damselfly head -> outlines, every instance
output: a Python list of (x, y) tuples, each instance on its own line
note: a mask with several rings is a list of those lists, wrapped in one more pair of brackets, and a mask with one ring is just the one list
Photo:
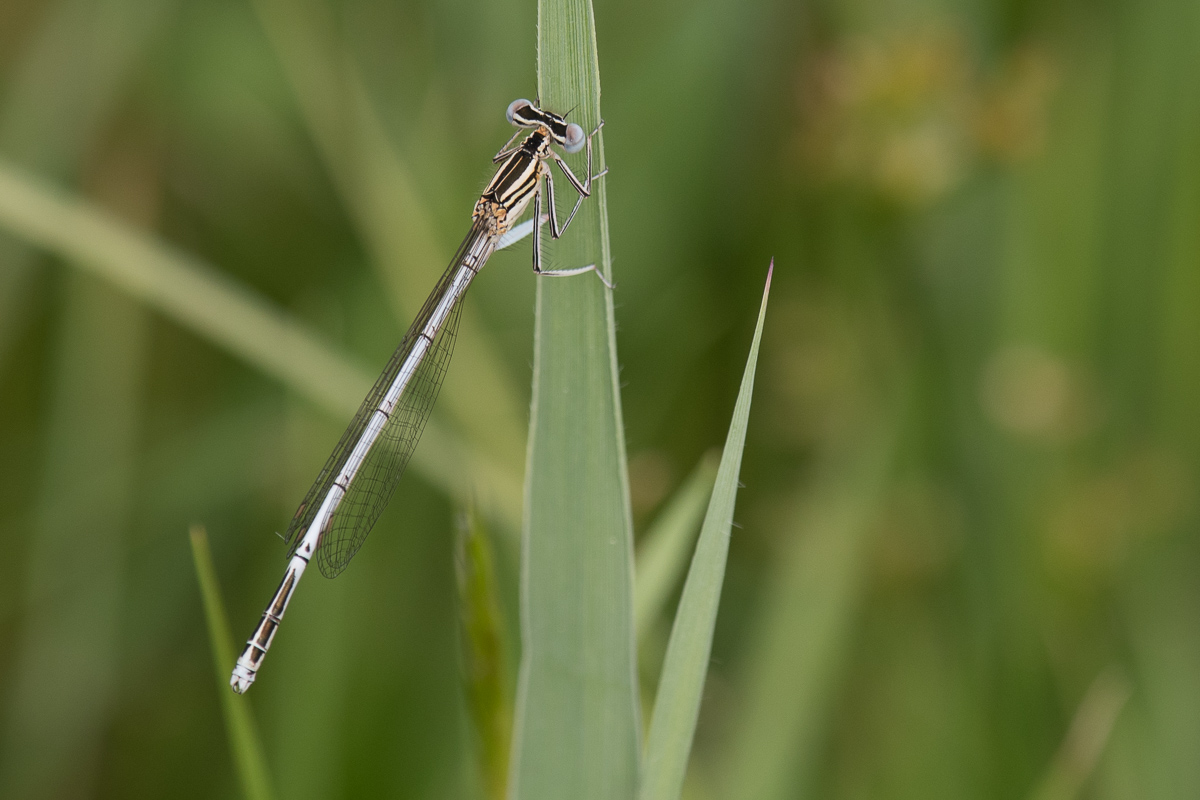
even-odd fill
[(574, 123), (570, 123), (566, 125), (565, 134), (563, 138), (563, 148), (568, 153), (577, 153), (582, 149), (586, 141), (586, 137), (582, 127)]
[(518, 99), (511, 103), (506, 112), (507, 119), (513, 126), (525, 128), (542, 128), (546, 130), (553, 141), (564, 148), (567, 153), (578, 153), (586, 143), (586, 136), (582, 127), (574, 123), (567, 123), (563, 117), (541, 109), (526, 99)]

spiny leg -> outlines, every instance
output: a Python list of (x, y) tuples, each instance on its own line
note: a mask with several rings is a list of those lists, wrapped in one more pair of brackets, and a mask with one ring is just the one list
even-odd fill
[(581, 182), (562, 158), (555, 152), (551, 150), (551, 155), (555, 160), (566, 177), (581, 196), (586, 197), (590, 195), (591, 181), (598, 178), (609, 172), (607, 168), (595, 175), (591, 175), (592, 163), (592, 139), (604, 125), (604, 121), (602, 120), (588, 136), (586, 142), (586, 180)]
[[(567, 177), (579, 194), (575, 203), (566, 221), (557, 232), (552, 234), (557, 239), (567, 228), (575, 216), (586, 197), (590, 196), (590, 187), (591, 179), (601, 177), (607, 173), (607, 169), (595, 176), (590, 176), (586, 186), (579, 183), (577, 179), (569, 170), (565, 163), (555, 154), (555, 158)], [(548, 170), (546, 179), (551, 187), (553, 184), (553, 180)], [(590, 174), (590, 145), (589, 147), (589, 170)]]
[(551, 150), (551, 155), (558, 165), (563, 174), (577, 191), (579, 195), (566, 221), (554, 236), (557, 238), (569, 225), (581, 206), (584, 199), (590, 195), (592, 181), (604, 176), (608, 171), (607, 167), (596, 175), (592, 175), (592, 138), (604, 124), (602, 120), (594, 131), (588, 136), (586, 144), (586, 180), (582, 182), (577, 178), (565, 161), (556, 153)]
[[(541, 186), (540, 182), (534, 197), (534, 219), (533, 270), (537, 275), (549, 277), (567, 277), (579, 275), (588, 272), (594, 272), (603, 284), (611, 290), (615, 288), (615, 284), (609, 281), (598, 268), (595, 264), (577, 268), (562, 270), (541, 270), (541, 229), (542, 225), (541, 202)], [(547, 187), (549, 208), (547, 216), (551, 229), (552, 236), (556, 239), (565, 227), (557, 230), (557, 223), (551, 173), (547, 170), (545, 174)]]
[(518, 129), (510, 139), (493, 158), (493, 163), (498, 163), (511, 155), (519, 149), (519, 145), (513, 148), (513, 143), (520, 137), (525, 134), (524, 130)]
[[(540, 266), (541, 246), (542, 223), (540, 182), (538, 188), (534, 194), (534, 215), (533, 219), (534, 223), (532, 253), (533, 271), (537, 274), (543, 274)], [(553, 203), (551, 202), (551, 213), (553, 213)]]
[(611, 290), (615, 290), (616, 285), (608, 280), (595, 263), (583, 267), (561, 270), (544, 270), (534, 269), (539, 276), (546, 277), (570, 277), (580, 275), (589, 272), (594, 272), (604, 286)]
[[(566, 229), (566, 224), (560, 228), (558, 224), (557, 213), (556, 198), (552, 173), (550, 169), (545, 169), (543, 174), (544, 176), (549, 209), (548, 214), (552, 238), (558, 239)], [(539, 200), (540, 198), (540, 183), (539, 185)]]

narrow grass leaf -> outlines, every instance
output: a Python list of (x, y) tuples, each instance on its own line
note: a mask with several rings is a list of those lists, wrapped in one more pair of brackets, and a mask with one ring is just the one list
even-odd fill
[[(83, 201), (54, 190), (0, 160), (0, 227), (105, 279), (127, 293), (282, 382), (338, 418), (349, 419), (372, 384), (371, 375), (338, 354), (309, 329), (245, 287), (225, 277), (205, 263), (127, 225)], [(518, 492), (512, 473), (466, 445), (432, 420), (423, 435), (425, 444), (414, 453), (413, 466), (452, 495), (463, 497), (475, 496), (487, 510), (515, 528), (519, 523)]]
[(753, 340), (711, 497), (676, 615), (659, 684), (647, 745), (639, 796), (643, 800), (675, 800), (680, 797), (699, 712), (723, 581), (758, 356), (773, 271), (773, 263), (767, 279)]
[(221, 596), (205, 528), (200, 525), (193, 525), (189, 532), (194, 562), (201, 592), (214, 660), (218, 695), (221, 699), (223, 715), (232, 756), (244, 797), (248, 800), (271, 800), (273, 794), (262, 746), (246, 698), (231, 692), (228, 683), (229, 671), (235, 658), (229, 626)]
[[(509, 794), (515, 800), (628, 800), (636, 790), (639, 749), (638, 694), (634, 653), (632, 525), (618, 379), (612, 294), (593, 273), (567, 278), (541, 278), (537, 283), (533, 393), (526, 479), (526, 517), (522, 546), (522, 658)], [(592, 7), (588, 0), (543, 0), (539, 3), (538, 64), (540, 102), (551, 111), (566, 112), (589, 133), (600, 121), (600, 88)], [(604, 179), (599, 179), (563, 239), (548, 244), (545, 253), (552, 269), (596, 264), (607, 275), (611, 269)], [(594, 172), (604, 168), (603, 137), (594, 138)], [(584, 176), (585, 163), (581, 155), (567, 157), (576, 175)]]
[(508, 758), (510, 753), (513, 711), (504, 622), (499, 600), (500, 592), (489, 533), (482, 519), (471, 506), (464, 513), (457, 544), (456, 570), (463, 659), (463, 678), (467, 704), (476, 732), (479, 766), (486, 796), (490, 800), (504, 800), (507, 787)]
[(715, 452), (707, 453), (684, 484), (680, 487), (651, 527), (645, 534), (637, 551), (634, 611), (635, 627), (639, 642), (662, 612), (667, 600), (683, 574), (712, 492), (720, 456)]

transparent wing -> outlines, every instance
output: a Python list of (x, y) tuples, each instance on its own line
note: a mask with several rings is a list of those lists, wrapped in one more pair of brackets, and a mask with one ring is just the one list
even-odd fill
[[(455, 343), (462, 298), (456, 302), (399, 399), (323, 531), (315, 556), (323, 575), (332, 578), (341, 572), (355, 555), (395, 491), (420, 438), (442, 384)], [(375, 411), (405, 362), (443, 294), (447, 291), (464, 258), (479, 251), (482, 232), (473, 228), (366, 398), (299, 507), (285, 535), (290, 558), (367, 427)]]

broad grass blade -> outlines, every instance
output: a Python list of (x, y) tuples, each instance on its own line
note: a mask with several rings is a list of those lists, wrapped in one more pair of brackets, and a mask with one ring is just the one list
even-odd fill
[(704, 516), (717, 474), (719, 457), (715, 451), (705, 456), (645, 534), (637, 551), (634, 611), (635, 626), (639, 643), (661, 613), (672, 591), (685, 571), (688, 557)]
[(229, 691), (228, 680), (229, 669), (235, 658), (230, 630), (221, 596), (205, 528), (194, 524), (189, 532), (197, 577), (201, 591), (209, 634), (213, 652), (218, 694), (220, 698), (230, 749), (244, 797), (248, 800), (271, 800), (273, 793), (262, 747), (246, 698)]
[(643, 800), (675, 800), (680, 797), (699, 712), (723, 581), (757, 361), (773, 271), (773, 262), (767, 279), (759, 315), (747, 363), (709, 504), (675, 619), (658, 689), (650, 729), (639, 796)]
[[(636, 790), (639, 748), (638, 693), (634, 654), (632, 526), (617, 367), (612, 293), (592, 274), (537, 281), (533, 394), (526, 480), (526, 516), (522, 547), (522, 658), (509, 794), (515, 800), (628, 800)], [(541, 0), (538, 8), (539, 97), (544, 108), (566, 112), (588, 132), (598, 124), (600, 87), (591, 3), (586, 0)], [(605, 179), (598, 180), (567, 234), (545, 248), (552, 267), (567, 268), (594, 264), (611, 275)], [(602, 133), (594, 138), (594, 170), (605, 167)], [(577, 176), (584, 174), (581, 158), (569, 157)]]

